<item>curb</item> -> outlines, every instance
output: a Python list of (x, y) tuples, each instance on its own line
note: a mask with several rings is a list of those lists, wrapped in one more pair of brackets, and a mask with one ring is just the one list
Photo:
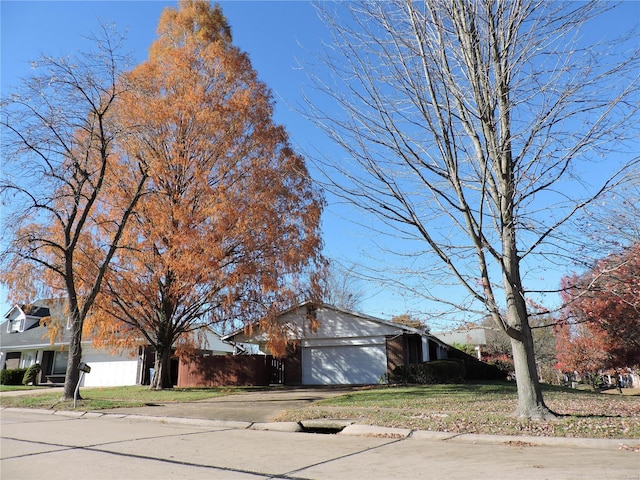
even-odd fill
[(412, 429), (397, 428), (376, 426), (360, 424), (353, 424), (346, 427), (341, 431), (340, 430), (339, 435), (364, 436), (395, 438), (406, 438), (410, 436), (412, 432)]
[(505, 444), (520, 447), (535, 447), (539, 446), (592, 449), (597, 450), (631, 450), (640, 446), (640, 439), (607, 439), (560, 437), (515, 436), (480, 434), (467, 434), (386, 427), (356, 423), (347, 420), (317, 419), (298, 422), (251, 422), (156, 416), (133, 414), (103, 413), (96, 411), (73, 411), (2, 407), (0, 411), (57, 416), (72, 418), (100, 418), (121, 419), (162, 423), (239, 430), (274, 431), (289, 433), (306, 432), (310, 430), (341, 430), (334, 433), (346, 436), (362, 436), (417, 440), (443, 441), (459, 443)]

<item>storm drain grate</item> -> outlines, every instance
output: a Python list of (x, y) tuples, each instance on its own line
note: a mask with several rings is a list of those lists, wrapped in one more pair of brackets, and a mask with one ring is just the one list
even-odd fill
[(315, 419), (311, 420), (306, 420), (299, 422), (303, 432), (307, 433), (324, 434), (338, 434), (346, 427), (354, 423), (353, 421), (345, 420)]

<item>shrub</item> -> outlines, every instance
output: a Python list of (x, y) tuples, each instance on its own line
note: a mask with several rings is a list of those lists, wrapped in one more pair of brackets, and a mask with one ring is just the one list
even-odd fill
[(465, 375), (465, 368), (462, 362), (454, 360), (437, 360), (427, 362), (396, 367), (392, 374), (392, 380), (398, 383), (421, 384), (454, 383), (460, 383), (464, 381)]
[(0, 371), (0, 384), (5, 385), (21, 385), (25, 374), (27, 370), (26, 368), (19, 368), (17, 369), (9, 369)]
[(41, 365), (37, 363), (30, 366), (26, 371), (23, 378), (22, 383), (24, 385), (32, 384), (35, 385), (37, 384), (37, 377), (41, 370)]
[(505, 374), (505, 378), (510, 375), (513, 375), (514, 371), (514, 365), (512, 359), (511, 361), (500, 359), (496, 359), (488, 362), (489, 365), (493, 366)]
[(448, 353), (449, 358), (458, 360), (463, 362), (465, 367), (465, 380), (505, 380), (508, 374), (508, 370), (499, 365), (482, 362), (475, 357), (459, 349), (453, 348)]

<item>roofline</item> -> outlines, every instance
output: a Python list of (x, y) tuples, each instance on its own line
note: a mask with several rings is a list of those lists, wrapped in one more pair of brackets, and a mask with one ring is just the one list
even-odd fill
[(7, 312), (2, 318), (4, 319), (8, 319), (9, 316), (13, 310), (17, 308), (21, 310), (24, 313), (18, 304), (14, 304)]
[[(307, 300), (282, 311), (276, 316), (280, 317), (292, 312), (302, 307), (310, 305), (318, 307), (332, 310), (357, 317), (406, 331), (415, 334), (427, 336), (436, 340), (445, 345), (446, 343), (429, 333), (406, 325), (382, 319), (365, 314), (345, 309), (322, 302), (317, 303), (310, 300)], [(243, 332), (245, 328), (240, 328), (222, 337), (223, 340), (227, 340)]]

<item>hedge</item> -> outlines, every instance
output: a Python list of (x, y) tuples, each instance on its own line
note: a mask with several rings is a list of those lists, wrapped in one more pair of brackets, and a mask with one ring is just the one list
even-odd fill
[(27, 368), (18, 368), (16, 369), (8, 369), (0, 371), (0, 384), (5, 385), (22, 385), (22, 382), (27, 371)]
[(452, 358), (445, 360), (439, 360), (396, 367), (393, 371), (390, 380), (394, 383), (421, 384), (458, 383), (462, 383), (466, 381), (489, 380), (503, 380), (507, 378), (507, 373), (493, 365), (482, 362), (470, 356), (466, 356), (470, 358)]
[(393, 370), (391, 378), (392, 382), (414, 384), (460, 383), (464, 382), (465, 376), (465, 371), (463, 362), (453, 360), (438, 360), (421, 363), (413, 364), (403, 366), (398, 366)]
[(454, 348), (448, 351), (448, 357), (463, 362), (465, 369), (465, 380), (504, 380), (507, 378), (508, 372), (493, 364), (486, 363), (479, 360), (475, 357), (468, 354), (460, 350)]

